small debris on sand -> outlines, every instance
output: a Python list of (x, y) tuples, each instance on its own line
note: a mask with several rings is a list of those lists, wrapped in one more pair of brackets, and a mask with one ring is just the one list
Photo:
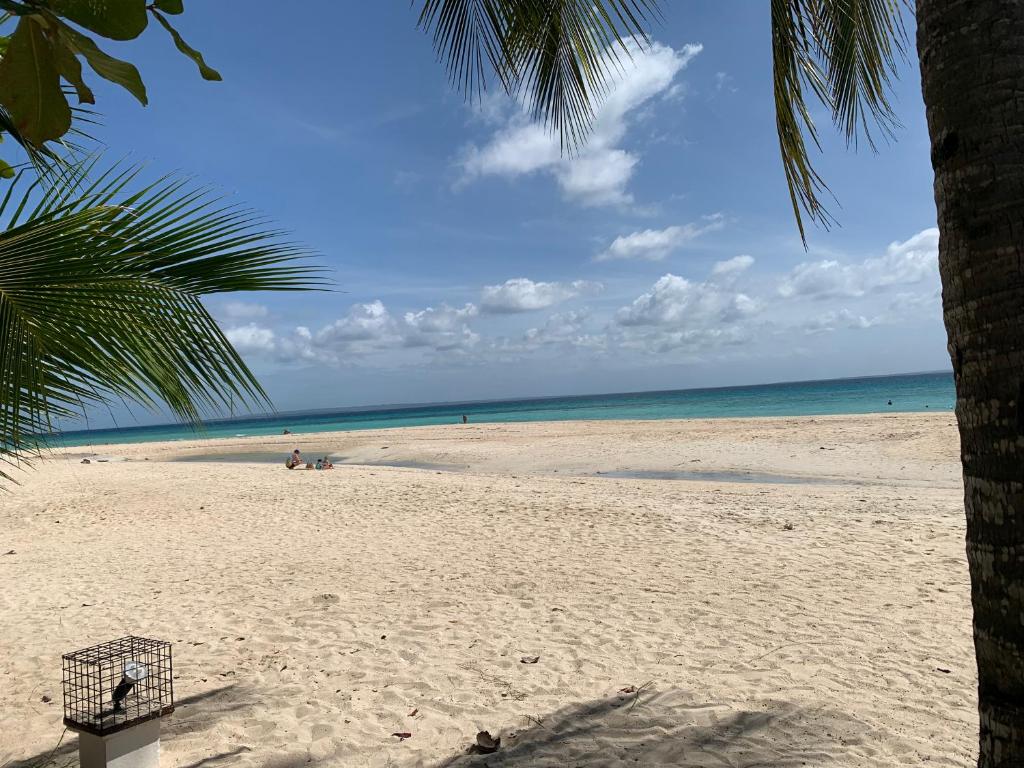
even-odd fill
[(91, 464), (91, 461), (87, 458), (83, 458), (80, 463), (85, 464)]
[(535, 664), (539, 662), (540, 656), (524, 656), (519, 660), (524, 664)]
[(500, 737), (493, 737), (487, 730), (476, 733), (476, 749), (479, 753), (488, 754), (496, 752), (500, 747), (501, 740)]
[(412, 733), (408, 732), (394, 732), (391, 736), (397, 737), (400, 741), (404, 741), (404, 740), (412, 737)]
[(790, 522), (788, 522), (783, 525), (782, 529), (786, 531), (790, 531), (794, 530), (794, 525)]

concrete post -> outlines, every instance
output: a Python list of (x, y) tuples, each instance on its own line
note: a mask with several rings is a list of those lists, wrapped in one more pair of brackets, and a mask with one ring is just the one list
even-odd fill
[(159, 753), (160, 719), (156, 718), (106, 736), (98, 736), (83, 732), (79, 732), (79, 748), (80, 768), (159, 768)]

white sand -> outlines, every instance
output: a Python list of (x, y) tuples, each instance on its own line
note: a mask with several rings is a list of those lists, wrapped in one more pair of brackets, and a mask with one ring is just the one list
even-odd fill
[[(972, 765), (975, 752), (975, 680), (956, 431), (949, 413), (799, 419), (472, 425), (255, 439), (97, 447), (94, 452), (128, 461), (79, 464), (84, 448), (40, 463), (0, 505), (0, 765), (34, 766), (61, 735), (60, 653), (129, 633), (174, 640), (177, 711), (164, 722), (164, 766), (609, 766)], [(287, 472), (282, 460), (295, 447), (365, 462), (398, 461), (462, 467), (461, 472), (343, 465), (330, 472)], [(614, 479), (593, 474), (625, 470), (755, 472), (813, 483)], [(181, 453), (274, 451), (277, 461), (264, 464), (166, 462)], [(480, 728), (502, 736), (502, 750), (486, 757), (464, 754)], [(73, 763), (76, 739), (69, 733), (52, 764)]]

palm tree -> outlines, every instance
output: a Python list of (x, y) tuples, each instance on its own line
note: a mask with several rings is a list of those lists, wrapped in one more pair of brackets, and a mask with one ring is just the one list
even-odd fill
[(138, 185), (139, 168), (115, 166), (97, 173), (94, 162), (75, 166), (49, 164), (46, 176), (21, 176), (7, 186), (0, 207), (0, 462), (14, 465), (38, 447), (58, 419), (81, 415), (86, 404), (105, 403), (112, 397), (154, 406), (161, 400), (181, 419), (196, 423), (204, 414), (267, 402), (266, 395), (200, 300), (203, 295), (239, 290), (302, 290), (319, 284), (299, 247), (280, 240), (278, 233), (263, 230), (260, 219), (247, 210), (225, 205), (207, 190), (193, 187), (187, 180), (170, 176), (146, 185)]
[[(1024, 101), (1017, 92), (1024, 73), (1024, 0), (916, 0), (917, 50), (931, 143), (940, 238), (939, 256), (944, 316), (956, 385), (967, 520), (967, 546), (974, 612), (974, 636), (979, 677), (980, 767), (1024, 766), (1024, 254)], [(473, 95), (492, 73), (510, 94), (527, 99), (534, 114), (559, 134), (569, 152), (584, 143), (593, 111), (616, 67), (629, 56), (628, 37), (646, 41), (645, 28), (659, 13), (657, 0), (425, 0), (418, 22), (431, 36), (454, 84)], [(871, 142), (871, 129), (891, 130), (895, 120), (887, 99), (888, 85), (907, 42), (901, 18), (901, 0), (771, 0), (771, 27), (777, 128), (787, 184), (802, 237), (802, 212), (826, 227), (831, 219), (820, 199), (828, 188), (810, 163), (806, 138), (818, 143), (804, 97), (808, 92), (831, 110), (837, 126), (852, 143), (860, 133)]]

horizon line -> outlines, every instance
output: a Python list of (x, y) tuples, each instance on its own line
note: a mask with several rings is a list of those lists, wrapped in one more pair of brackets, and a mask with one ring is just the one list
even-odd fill
[[(344, 413), (366, 413), (460, 406), (474, 406), (501, 403), (532, 402), (565, 399), (580, 399), (618, 395), (652, 395), (676, 392), (702, 392), (732, 389), (746, 389), (775, 386), (893, 378), (953, 373), (952, 369), (933, 370), (850, 376), (820, 379), (783, 380), (753, 383), (681, 388), (644, 390), (595, 392), (567, 395), (533, 395), (486, 399), (372, 404), (360, 406), (330, 407), (304, 410), (272, 411), (201, 420), (201, 425), (215, 425), (247, 420), (271, 420), (295, 416)], [(116, 432), (147, 429), (183, 427), (188, 423), (168, 421), (154, 424), (63, 430), (56, 431), (50, 436)]]

